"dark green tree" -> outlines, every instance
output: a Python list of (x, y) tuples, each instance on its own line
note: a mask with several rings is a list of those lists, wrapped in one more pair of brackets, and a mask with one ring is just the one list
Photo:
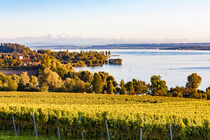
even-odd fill
[(162, 76), (156, 75), (155, 75), (151, 77), (151, 84), (150, 88), (154, 96), (167, 96), (168, 88), (166, 84), (166, 81), (162, 80), (161, 77)]
[(148, 93), (148, 88), (149, 86), (145, 83), (147, 82), (136, 80), (137, 79), (133, 79), (133, 84), (135, 93), (138, 94)]
[(120, 83), (120, 94), (124, 94), (122, 95), (127, 94), (127, 89), (126, 89), (124, 80), (121, 80)]
[(210, 88), (209, 86), (206, 90), (207, 99), (210, 100)]
[(111, 80), (110, 79), (107, 83), (107, 90), (108, 94), (113, 94), (114, 88), (113, 84)]
[(133, 85), (133, 83), (134, 82), (130, 81), (128, 82), (127, 82), (125, 86), (128, 91), (129, 96), (130, 95), (134, 95), (135, 93)]
[(125, 83), (123, 79), (120, 81), (120, 86), (121, 88), (125, 86)]
[(89, 71), (82, 71), (78, 73), (78, 76), (82, 81), (91, 83), (91, 82), (93, 79), (93, 74)]
[(123, 95), (127, 94), (127, 90), (126, 87), (122, 87), (120, 91), (120, 94), (124, 94)]
[(96, 93), (102, 93), (103, 87), (103, 82), (101, 77), (100, 74), (96, 73), (94, 73), (94, 77), (92, 83), (92, 87), (93, 85), (92, 90)]
[(188, 79), (188, 82), (186, 83), (186, 87), (190, 89), (194, 92), (197, 92), (197, 90), (200, 85), (202, 80), (200, 76), (196, 73), (191, 73), (193, 74), (189, 75), (187, 79)]

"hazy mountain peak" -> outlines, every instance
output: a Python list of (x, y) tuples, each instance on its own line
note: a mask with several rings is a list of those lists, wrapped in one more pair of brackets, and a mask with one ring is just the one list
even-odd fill
[(0, 42), (5, 42), (18, 43), (23, 44), (29, 46), (37, 46), (44, 45), (42, 46), (49, 45), (77, 45), (81, 46), (88, 45), (96, 45), (115, 44), (129, 44), (148, 43), (181, 43), (208, 42), (207, 40), (203, 40), (187, 39), (168, 39), (170, 38), (162, 39), (135, 39), (111, 38), (105, 38), (89, 37), (87, 38), (83, 37), (79, 37), (68, 35), (64, 33), (60, 33), (62, 34), (52, 35), (54, 34), (48, 34), (44, 36), (26, 37), (10, 38), (6, 38), (0, 39)]

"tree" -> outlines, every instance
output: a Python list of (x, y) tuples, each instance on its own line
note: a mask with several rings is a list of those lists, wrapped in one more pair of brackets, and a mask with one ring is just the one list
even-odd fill
[(190, 89), (194, 92), (197, 92), (197, 90), (200, 85), (202, 80), (200, 76), (196, 73), (191, 73), (193, 74), (189, 75), (187, 79), (188, 79), (188, 82), (186, 83), (186, 87)]
[(64, 82), (65, 88), (66, 86), (67, 91), (72, 92), (73, 90), (73, 88), (75, 84), (75, 80), (71, 78), (66, 78), (66, 80)]
[(79, 79), (66, 78), (66, 80), (65, 80), (64, 84), (66, 91), (71, 92), (76, 92), (80, 93), (87, 92), (91, 92), (90, 85), (91, 84), (87, 82), (86, 84), (84, 81), (83, 81)]
[(170, 88), (170, 93), (171, 93), (173, 97), (183, 97), (184, 89), (183, 91), (184, 88), (176, 86), (175, 88)]
[(29, 77), (27, 72), (23, 72), (20, 76), (20, 78), (19, 83), (20, 83), (24, 86), (25, 86), (30, 83), (30, 77)]
[(69, 73), (65, 76), (68, 78), (77, 79), (79, 79), (76, 72), (67, 72)]
[(12, 80), (13, 80), (17, 83), (19, 83), (20, 77), (18, 75), (14, 74), (11, 76)]
[(118, 86), (117, 80), (116, 82), (115, 79), (113, 76), (109, 75), (106, 80), (108, 82), (110, 79), (112, 82), (114, 87)]
[(57, 89), (62, 87), (63, 83), (62, 79), (60, 77), (57, 73), (52, 71), (53, 70), (48, 69), (44, 69), (40, 74), (38, 78), (39, 79), (40, 87), (43, 87), (48, 86), (50, 91), (56, 91)]
[(210, 100), (210, 88), (209, 86), (206, 90), (207, 99)]
[(127, 82), (125, 86), (128, 91), (129, 95), (134, 95), (135, 93), (133, 85), (133, 83), (134, 82), (131, 81)]
[(30, 77), (29, 77), (27, 72), (24, 72), (20, 75), (19, 80), (18, 87), (18, 91), (23, 91), (28, 90), (26, 91), (30, 90)]
[(7, 90), (12, 91), (16, 91), (18, 87), (18, 85), (15, 81), (8, 77), (8, 85)]
[(88, 82), (85, 83), (86, 92), (88, 93), (92, 93), (92, 88), (90, 83)]
[(63, 79), (65, 79), (68, 73), (71, 72), (75, 72), (75, 71), (71, 64), (70, 63), (64, 64), (63, 64), (58, 60), (52, 56), (45, 55), (42, 61), (41, 67), (42, 65), (42, 70), (47, 69), (49, 69), (55, 72)]
[(92, 83), (93, 87), (92, 88), (95, 93), (102, 93), (103, 87), (103, 82), (101, 77), (100, 74), (96, 73), (94, 73), (94, 77)]
[(78, 73), (78, 76), (82, 81), (91, 83), (91, 82), (93, 79), (93, 74), (89, 71), (82, 71)]
[(99, 73), (104, 84), (107, 82), (107, 78), (109, 75), (109, 73), (102, 71), (99, 72)]
[(107, 84), (107, 90), (108, 94), (113, 94), (114, 87), (112, 81), (110, 79)]
[(38, 78), (35, 76), (31, 76), (30, 81), (30, 87), (32, 88), (36, 88), (39, 82), (38, 83)]
[(125, 83), (123, 79), (120, 81), (120, 86), (121, 88), (125, 86)]
[(154, 96), (166, 96), (168, 91), (168, 87), (166, 86), (166, 82), (163, 80), (161, 80), (161, 76), (155, 75), (151, 77), (151, 84), (150, 88)]
[(120, 83), (120, 88), (121, 86), (120, 93), (120, 94), (124, 94), (123, 95), (127, 94), (127, 89), (126, 89), (124, 80), (121, 80)]
[(149, 86), (145, 83), (147, 82), (136, 80), (137, 79), (133, 79), (133, 84), (135, 93), (138, 94), (148, 93), (148, 88)]
[(75, 85), (73, 91), (75, 92), (82, 93), (86, 91), (86, 89), (85, 82), (79, 79), (77, 80), (75, 80)]
[(49, 88), (49, 86), (41, 86), (40, 88), (40, 92), (48, 92)]
[(127, 89), (124, 87), (122, 87), (120, 91), (120, 94), (124, 94), (123, 95), (127, 94)]
[(42, 68), (42, 69), (51, 68), (52, 59), (48, 56), (50, 55), (45, 55), (43, 59), (41, 64)]
[(0, 90), (9, 91), (16, 91), (18, 87), (18, 86), (15, 80), (12, 79), (11, 76), (7, 76), (1, 73), (0, 74)]

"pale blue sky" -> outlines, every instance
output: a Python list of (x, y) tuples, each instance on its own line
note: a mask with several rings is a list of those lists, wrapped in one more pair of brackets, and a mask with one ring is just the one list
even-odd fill
[(143, 39), (147, 40), (152, 39), (195, 39), (206, 40), (210, 39), (210, 0), (0, 0), (0, 38), (10, 38), (31, 36), (58, 35), (63, 34), (71, 36), (82, 37), (86, 38), (87, 37), (110, 38)]

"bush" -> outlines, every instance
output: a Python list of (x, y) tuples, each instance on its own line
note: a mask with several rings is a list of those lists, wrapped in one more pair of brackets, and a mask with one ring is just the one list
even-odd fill
[(48, 92), (49, 86), (42, 86), (40, 89), (41, 92)]

